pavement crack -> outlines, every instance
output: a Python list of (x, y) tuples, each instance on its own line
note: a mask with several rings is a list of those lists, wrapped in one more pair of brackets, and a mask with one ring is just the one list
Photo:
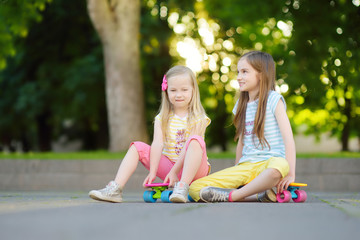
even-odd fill
[[(334, 208), (338, 209), (347, 215), (351, 217), (360, 218), (360, 201), (359, 199), (351, 198), (336, 198), (326, 199), (319, 196), (314, 196), (317, 198), (324, 203), (325, 203)], [(355, 194), (354, 197), (356, 197)]]

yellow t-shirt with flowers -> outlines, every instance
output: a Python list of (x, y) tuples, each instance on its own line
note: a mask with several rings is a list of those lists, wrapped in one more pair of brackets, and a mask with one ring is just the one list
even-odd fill
[[(203, 116), (202, 118), (197, 117), (193, 122), (188, 124), (188, 116), (182, 118), (176, 115), (177, 114), (172, 114), (169, 119), (169, 124), (168, 131), (166, 134), (166, 139), (164, 139), (164, 145), (162, 154), (168, 157), (171, 161), (176, 162), (182, 149), (185, 145), (188, 138), (189, 138), (190, 134), (191, 127), (201, 121), (206, 120), (206, 126), (210, 125), (211, 120), (207, 116)], [(159, 114), (155, 118), (161, 122), (161, 118)], [(200, 136), (203, 137), (205, 136)]]

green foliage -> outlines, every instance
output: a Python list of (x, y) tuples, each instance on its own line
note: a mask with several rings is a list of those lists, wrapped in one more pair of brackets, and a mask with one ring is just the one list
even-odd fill
[[(277, 64), (277, 83), (281, 92), (287, 99), (289, 115), (295, 132), (300, 131), (318, 136), (322, 133), (330, 131), (342, 141), (343, 150), (348, 150), (348, 141), (351, 136), (359, 136), (360, 114), (358, 105), (359, 99), (359, 85), (358, 76), (360, 59), (359, 54), (360, 26), (359, 3), (355, 1), (337, 1), (279, 0), (270, 2), (247, 0), (224, 0), (220, 1), (200, 1), (196, 3), (195, 12), (180, 15), (178, 23), (186, 25), (186, 30), (178, 34), (179, 41), (189, 38), (195, 39), (198, 48), (201, 53), (207, 55), (208, 59), (203, 59), (202, 68), (199, 73), (202, 84), (210, 93), (202, 92), (207, 110), (217, 109), (214, 116), (215, 121), (220, 115), (225, 103), (228, 115), (234, 103), (230, 100), (234, 93), (233, 88), (228, 86), (235, 77), (237, 59), (245, 50), (252, 49), (265, 51), (272, 54)], [(199, 36), (200, 28), (200, 19), (205, 19), (214, 38), (214, 44), (208, 45), (204, 36)], [(227, 67), (224, 63), (225, 58), (231, 58), (231, 65)], [(225, 42), (229, 42), (234, 46), (231, 50), (226, 49)], [(215, 130), (217, 136), (222, 136), (219, 131)], [(215, 62), (215, 67), (211, 67), (211, 61)], [(226, 126), (223, 120), (220, 126)], [(187, 15), (190, 20), (184, 19)]]
[(17, 50), (14, 40), (18, 37), (25, 38), (28, 34), (29, 30), (29, 26), (33, 21), (40, 22), (42, 18), (41, 11), (44, 11), (46, 7), (46, 4), (51, 2), (52, 0), (4, 0), (0, 2), (0, 67), (0, 71), (6, 67), (6, 58), (9, 56), (16, 56)]
[[(220, 145), (223, 151), (227, 149), (228, 141), (232, 141), (234, 130), (231, 111), (236, 100), (236, 84), (237, 60), (248, 48), (271, 52), (277, 64), (277, 83), (287, 102), (288, 112), (294, 131), (318, 135), (330, 131), (341, 140), (345, 151), (349, 137), (360, 137), (360, 98), (359, 63), (360, 19), (358, 1), (333, 0), (329, 1), (287, 0), (277, 0), (269, 2), (257, 0), (220, 0), (204, 1), (186, 0), (142, 0), (141, 11), (141, 63), (145, 94), (148, 131), (152, 134), (153, 120), (159, 108), (161, 92), (160, 86), (163, 74), (174, 64), (187, 64), (197, 71), (202, 102), (212, 122), (207, 132), (207, 142), (209, 146)], [(102, 149), (107, 147), (108, 134), (104, 84), (104, 71), (101, 44), (91, 25), (87, 14), (85, 1), (15, 0), (0, 1), (0, 114), (0, 142), (9, 146), (14, 140), (21, 141), (25, 149), (49, 150), (51, 141), (60, 137), (68, 139), (82, 139), (85, 149)]]
[[(293, 49), (295, 54), (287, 59), (289, 66), (283, 70), (290, 71), (291, 67), (298, 65), (292, 73), (292, 78), (301, 79), (300, 83), (293, 83), (289, 81), (290, 88), (296, 95), (304, 97), (304, 103), (291, 102), (294, 111), (303, 111), (305, 107), (311, 110), (311, 114), (305, 114), (306, 123), (308, 127), (306, 132), (311, 134), (326, 131), (330, 131), (342, 141), (343, 150), (348, 150), (348, 141), (351, 136), (360, 136), (359, 126), (360, 122), (360, 112), (357, 104), (360, 100), (358, 92), (360, 85), (358, 72), (360, 64), (359, 46), (360, 34), (360, 8), (350, 1), (299, 1), (299, 9), (289, 7), (289, 17), (294, 23), (294, 33), (289, 44), (289, 49)], [(316, 27), (309, 28), (305, 23), (312, 21)], [(297, 113), (298, 117), (302, 117), (302, 113)]]
[(47, 7), (42, 16), (43, 21), (33, 24), (26, 38), (20, 38), (15, 41), (18, 51), (17, 56), (8, 59), (9, 66), (0, 74), (1, 95), (0, 110), (2, 117), (0, 121), (0, 134), (3, 143), (10, 145), (14, 139), (21, 141), (25, 150), (33, 149), (45, 151), (50, 149), (52, 140), (61, 137), (69, 140), (83, 138), (84, 149), (99, 147), (107, 148), (107, 125), (102, 54), (99, 41), (93, 30), (87, 15), (85, 4), (80, 2), (73, 3), (68, 1), (62, 2), (57, 1)]
[(160, 2), (152, 1), (143, 1), (141, 8), (141, 27), (140, 31), (141, 37), (140, 45), (141, 55), (141, 67), (145, 93), (145, 103), (147, 126), (147, 128), (151, 136), (153, 132), (153, 122), (160, 106), (161, 98), (161, 84), (163, 76), (172, 64), (172, 60), (169, 54), (169, 50), (168, 43), (171, 36), (171, 31), (167, 24), (166, 18), (160, 18), (158, 14), (162, 5), (165, 4), (161, 0)]

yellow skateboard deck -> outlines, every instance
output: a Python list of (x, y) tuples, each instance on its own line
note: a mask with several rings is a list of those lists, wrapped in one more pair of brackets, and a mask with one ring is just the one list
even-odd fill
[(307, 184), (305, 183), (294, 183), (296, 182), (292, 183), (288, 186), (301, 187), (307, 186)]

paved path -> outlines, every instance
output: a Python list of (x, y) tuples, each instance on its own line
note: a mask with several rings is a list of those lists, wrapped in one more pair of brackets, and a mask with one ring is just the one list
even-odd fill
[(94, 201), (87, 197), (87, 193), (75, 192), (0, 192), (0, 239), (7, 240), (20, 239), (35, 240), (49, 239), (53, 240), (92, 239), (180, 239), (184, 240), (189, 239), (278, 239), (307, 240), (357, 239), (360, 235), (360, 193), (322, 193), (310, 192), (306, 203), (273, 204), (269, 203), (206, 203), (170, 204), (160, 202), (152, 204), (142, 202), (142, 192), (124, 192), (125, 203), (115, 204)]

